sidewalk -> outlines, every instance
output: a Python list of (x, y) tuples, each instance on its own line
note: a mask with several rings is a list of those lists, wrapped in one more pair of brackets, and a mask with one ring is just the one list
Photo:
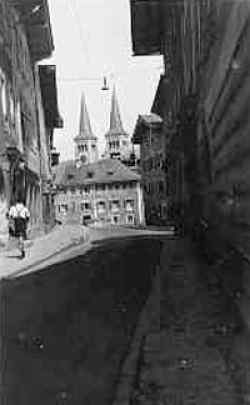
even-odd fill
[(145, 229), (141, 230), (122, 227), (109, 227), (95, 228), (85, 227), (81, 225), (73, 225), (65, 224), (54, 228), (51, 232), (42, 236), (26, 242), (26, 257), (22, 260), (19, 259), (19, 253), (17, 248), (0, 251), (0, 278), (13, 278), (48, 267), (59, 262), (68, 260), (83, 254), (95, 244), (104, 241), (108, 241), (115, 238), (154, 237), (162, 236), (169, 237), (172, 232), (164, 230), (156, 230), (154, 231)]
[[(237, 405), (250, 403), (250, 397), (239, 380), (240, 376), (244, 382), (244, 377), (237, 372), (233, 360), (235, 349), (235, 343), (238, 338), (234, 328), (237, 321), (235, 314), (220, 290), (215, 288), (209, 290), (204, 273), (209, 269), (196, 256), (192, 246), (188, 239), (175, 239), (164, 242), (161, 255), (160, 272), (160, 295), (158, 310), (156, 303), (148, 314), (154, 315), (151, 323), (144, 331), (139, 344), (141, 352), (137, 356), (136, 373), (134, 377), (129, 397), (124, 395), (124, 389), (118, 387), (115, 405), (173, 405), (177, 404), (198, 405), (216, 405), (220, 404)], [(155, 326), (160, 319), (159, 330)], [(133, 355), (133, 345), (129, 356)], [(139, 338), (135, 335), (135, 342)]]
[(19, 253), (17, 248), (0, 252), (0, 279), (24, 271), (45, 261), (58, 254), (62, 253), (67, 249), (83, 243), (88, 239), (88, 233), (85, 227), (73, 225), (56, 226), (52, 231), (47, 234), (32, 240), (25, 242), (27, 248), (26, 251), (26, 257), (22, 260), (19, 259)]

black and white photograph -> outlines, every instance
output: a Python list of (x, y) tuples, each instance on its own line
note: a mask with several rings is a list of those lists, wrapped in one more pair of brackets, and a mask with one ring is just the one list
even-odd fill
[(250, 0), (0, 0), (0, 405), (250, 405)]

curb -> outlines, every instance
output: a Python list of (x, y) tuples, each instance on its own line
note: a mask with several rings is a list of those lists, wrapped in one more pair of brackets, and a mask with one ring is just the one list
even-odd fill
[(136, 328), (132, 342), (129, 349), (129, 353), (124, 362), (116, 389), (115, 398), (111, 405), (130, 405), (131, 401), (131, 396), (133, 391), (138, 369), (138, 364), (141, 351), (142, 344), (147, 334), (151, 328), (153, 318), (151, 312), (151, 308), (156, 306), (154, 302), (156, 298), (159, 287), (160, 281), (160, 269), (158, 265), (156, 268), (156, 274), (153, 279), (153, 284), (151, 292), (141, 313)]

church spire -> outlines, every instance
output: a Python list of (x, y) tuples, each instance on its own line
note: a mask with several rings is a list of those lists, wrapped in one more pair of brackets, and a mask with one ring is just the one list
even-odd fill
[(112, 96), (111, 108), (110, 117), (110, 127), (109, 132), (111, 133), (120, 134), (124, 134), (125, 132), (123, 128), (120, 112), (115, 86), (114, 85)]
[(82, 93), (81, 102), (80, 120), (79, 131), (77, 138), (84, 139), (96, 139), (92, 131), (90, 121), (88, 112), (85, 98), (84, 93)]
[(110, 127), (108, 131), (105, 135), (106, 142), (105, 155), (110, 158), (120, 159), (121, 161), (125, 161), (130, 152), (129, 147), (129, 135), (125, 131), (123, 127), (121, 118), (120, 113), (118, 101), (116, 94), (115, 85), (113, 90), (111, 106), (110, 119)]
[(75, 148), (75, 160), (83, 164), (88, 164), (97, 161), (98, 157), (97, 139), (94, 135), (91, 128), (90, 121), (85, 99), (84, 95), (83, 93), (81, 99), (80, 120), (79, 131), (78, 135), (74, 138)]

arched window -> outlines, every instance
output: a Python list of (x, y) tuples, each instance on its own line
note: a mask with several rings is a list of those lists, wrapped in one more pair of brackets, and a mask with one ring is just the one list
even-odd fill
[(6, 81), (5, 76), (1, 70), (0, 71), (0, 90), (1, 94), (0, 95), (0, 99), (2, 107), (2, 111), (4, 116), (5, 119), (7, 115), (7, 98), (6, 85)]

